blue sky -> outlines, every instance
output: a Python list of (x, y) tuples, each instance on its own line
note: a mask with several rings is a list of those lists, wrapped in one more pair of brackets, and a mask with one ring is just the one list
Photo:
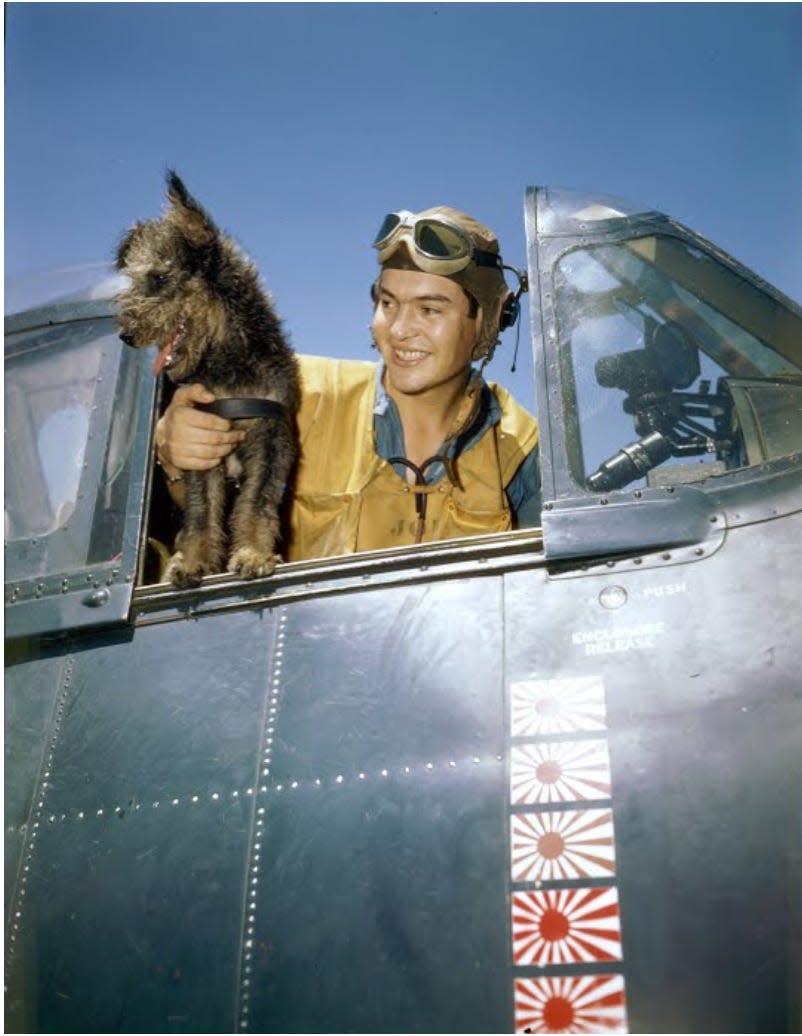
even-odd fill
[[(445, 203), (466, 210), (497, 230), (506, 262), (524, 266), (523, 196), (527, 184), (551, 185), (612, 194), (665, 212), (700, 232), (797, 300), (802, 290), (802, 4), (371, 4), (10, 4), (6, 6), (5, 269), (7, 279), (58, 266), (110, 261), (118, 238), (133, 220), (159, 215), (165, 168), (174, 166), (191, 190), (257, 263), (298, 350), (345, 356), (369, 355), (369, 283), (375, 272), (374, 232), (386, 211)], [(515, 333), (507, 332), (490, 372), (506, 383)], [(522, 376), (527, 377), (527, 322), (522, 323)]]

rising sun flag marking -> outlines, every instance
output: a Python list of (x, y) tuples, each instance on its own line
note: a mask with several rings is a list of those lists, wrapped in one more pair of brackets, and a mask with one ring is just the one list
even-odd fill
[(611, 790), (609, 757), (606, 744), (602, 741), (576, 741), (513, 746), (511, 754), (511, 800), (513, 804), (522, 805), (610, 798)]
[(612, 813), (609, 809), (592, 809), (516, 814), (511, 815), (511, 868), (513, 881), (567, 880), (610, 877), (615, 871), (615, 852)]
[(606, 714), (602, 676), (520, 681), (511, 684), (511, 736), (532, 736), (603, 730), (606, 725)]
[(515, 980), (515, 1032), (549, 1033), (628, 1033), (623, 976), (619, 975), (587, 975), (589, 976), (522, 979)]
[(621, 937), (617, 889), (609, 888), (575, 888), (512, 893), (512, 924), (513, 958), (515, 965), (533, 965), (543, 967), (551, 965), (582, 964), (601, 961), (616, 961), (621, 959)]

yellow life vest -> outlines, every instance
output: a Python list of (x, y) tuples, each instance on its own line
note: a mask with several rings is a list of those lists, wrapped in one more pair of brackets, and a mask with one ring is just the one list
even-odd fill
[[(303, 560), (510, 529), (513, 523), (505, 490), (523, 460), (538, 443), (537, 423), (501, 386), (489, 385), (502, 407), (502, 419), (456, 460), (461, 489), (446, 476), (433, 486), (412, 486), (397, 474), (392, 465), (375, 454), (373, 423), (376, 386), (375, 363), (301, 356), (302, 401), (298, 419), (301, 449), (293, 500), (287, 561)], [(427, 493), (426, 518), (420, 539), (415, 494)]]

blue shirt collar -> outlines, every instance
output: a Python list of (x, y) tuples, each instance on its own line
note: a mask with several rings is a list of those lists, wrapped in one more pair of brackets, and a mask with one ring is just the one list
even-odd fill
[[(377, 363), (376, 376), (376, 388), (374, 408), (374, 438), (377, 455), (384, 459), (405, 455), (403, 435), (403, 430), (396, 406), (385, 390), (383, 383), (384, 366)], [(455, 459), (463, 452), (475, 444), (488, 430), (500, 421), (502, 414), (501, 407), (496, 396), (482, 378), (480, 416), (467, 435), (461, 436), (450, 445), (449, 454)], [(437, 483), (445, 473), (444, 465), (437, 463), (426, 470), (426, 483)], [(476, 369), (472, 369), (471, 383), (481, 376)], [(405, 477), (404, 467), (397, 464), (396, 469), (400, 477)]]

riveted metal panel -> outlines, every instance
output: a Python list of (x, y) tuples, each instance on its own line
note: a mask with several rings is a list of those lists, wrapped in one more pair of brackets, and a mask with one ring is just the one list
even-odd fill
[(287, 610), (282, 675), (274, 723), (268, 723), (270, 793), (265, 804), (253, 902), (254, 948), (242, 963), (251, 982), (244, 988), (240, 1016), (255, 1031), (489, 1031), (508, 1019), (504, 785), (500, 580), (476, 579), (357, 595), (335, 601), (310, 601)]
[[(507, 672), (513, 704), (512, 763), (522, 795), (512, 803), (521, 849), (531, 853), (513, 880), (513, 894), (524, 898), (512, 936), (522, 946), (517, 974), (522, 991), (516, 1020), (519, 1030), (538, 1022), (532, 994), (567, 976), (617, 975), (624, 986), (628, 1032), (796, 1032), (802, 1019), (799, 976), (802, 959), (802, 820), (802, 689), (796, 582), (787, 569), (798, 571), (800, 523), (798, 515), (770, 529), (756, 525), (730, 531), (721, 550), (697, 563), (648, 568), (613, 562), (558, 575), (544, 590), (518, 572), (505, 577)], [(606, 889), (616, 902), (593, 927), (564, 898), (565, 956), (547, 956), (543, 943), (526, 944), (525, 919), (544, 915), (532, 893), (540, 882), (553, 896), (576, 897), (579, 891)], [(548, 764), (560, 774), (544, 785), (534, 775)], [(533, 639), (529, 616), (542, 615), (541, 637)], [(556, 852), (548, 852), (547, 839), (561, 841)], [(587, 953), (576, 950), (584, 938)]]
[(27, 655), (24, 643), (6, 654), (6, 665), (14, 658), (14, 667), (7, 672), (4, 699), (6, 734), (4, 744), (4, 798), (6, 829), (5, 856), (5, 901), (8, 905), (20, 862), (20, 856), (25, 834), (35, 803), (35, 798), (48, 752), (50, 731), (55, 718), (56, 705), (65, 685), (70, 679), (73, 662), (66, 646), (57, 647), (48, 654), (36, 653)]
[(267, 606), (251, 604), (181, 620), (169, 600), (129, 637), (85, 637), (69, 649), (70, 671), (40, 711), (49, 749), (39, 774), (11, 907), (8, 1029), (20, 1031), (500, 1031), (534, 1028), (545, 1013), (601, 1004), (610, 1027), (625, 1031), (793, 1031), (799, 1024), (800, 905), (800, 646), (795, 615), (799, 517), (730, 528), (713, 554), (628, 558), (548, 571), (537, 561), (475, 573), (356, 588), (352, 579)]
[[(135, 636), (110, 634), (75, 642), (48, 718), (44, 756), (27, 824), (9, 833), (22, 840), (21, 863), (9, 911), (7, 1025), (13, 1031), (229, 1031), (233, 1023), (243, 925), (245, 877), (256, 800), (260, 742), (275, 635), (273, 614), (246, 611), (216, 623), (190, 621), (145, 629)], [(29, 671), (23, 664), (7, 670), (8, 693), (17, 702), (30, 694)], [(7, 744), (25, 736), (25, 709), (8, 718)], [(8, 778), (14, 785), (27, 765), (21, 759)]]

